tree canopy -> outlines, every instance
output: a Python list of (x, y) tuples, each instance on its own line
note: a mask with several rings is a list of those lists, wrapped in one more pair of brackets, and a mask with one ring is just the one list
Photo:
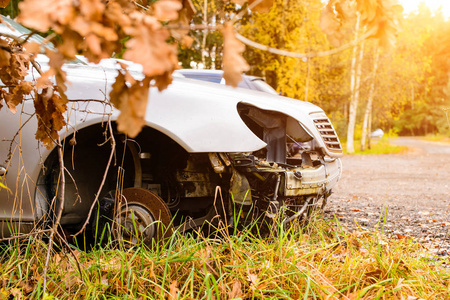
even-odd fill
[[(338, 119), (338, 130), (345, 123), (348, 95), (349, 51), (366, 39), (373, 38), (374, 42), (367, 45), (365, 51), (371, 51), (378, 43), (385, 49), (392, 49), (400, 30), (402, 7), (394, 0), (331, 0), (326, 3), (318, 0), (266, 0), (236, 1), (225, 3), (218, 1), (161, 0), (157, 1), (106, 0), (24, 0), (18, 4), (14, 1), (9, 7), (20, 11), (17, 19), (20, 23), (45, 37), (44, 42), (54, 44), (56, 48), (45, 50), (50, 60), (50, 68), (35, 82), (27, 82), (24, 78), (41, 47), (24, 39), (1, 39), (0, 60), (2, 86), (0, 90), (0, 109), (5, 104), (13, 113), (25, 96), (33, 95), (39, 126), (36, 137), (48, 147), (52, 147), (58, 131), (65, 126), (66, 96), (66, 75), (62, 68), (63, 64), (77, 55), (83, 55), (91, 62), (98, 63), (102, 58), (119, 57), (141, 64), (145, 77), (141, 80), (132, 79), (123, 64), (109, 96), (112, 104), (121, 110), (117, 128), (133, 137), (137, 135), (144, 124), (143, 115), (148, 99), (149, 87), (154, 86), (163, 91), (172, 81), (172, 72), (181, 65), (186, 67), (192, 64), (223, 69), (228, 84), (236, 85), (240, 80), (241, 73), (250, 69), (250, 73), (262, 75), (284, 95), (317, 103)], [(428, 81), (439, 82), (442, 88), (436, 95), (445, 96), (449, 74), (443, 70), (433, 75), (432, 79), (422, 72), (429, 66), (439, 64), (439, 59), (444, 60), (443, 50), (430, 44), (426, 47), (412, 47), (398, 57), (384, 56), (386, 60), (396, 58), (394, 63), (380, 63), (380, 73), (395, 74), (405, 87), (411, 78), (415, 93), (414, 104), (418, 107), (421, 95), (429, 89)], [(380, 121), (404, 110), (408, 102), (393, 90), (389, 95), (379, 95), (388, 98), (389, 113), (380, 114)], [(411, 53), (419, 63), (394, 70), (393, 66), (409, 60), (401, 55), (421, 50), (435, 53), (434, 57)], [(366, 55), (361, 63), (363, 71), (370, 69), (370, 56)], [(410, 39), (431, 38), (438, 33), (431, 30), (429, 37), (413, 34)], [(356, 18), (360, 20), (358, 38), (354, 40)], [(247, 47), (246, 52), (242, 42), (252, 41), (255, 48)], [(401, 32), (398, 41), (407, 43)], [(379, 87), (389, 83), (376, 82)], [(363, 84), (360, 89), (363, 94), (366, 90)], [(364, 84), (370, 78), (361, 78)], [(2, 1), (4, 7), (10, 1)]]

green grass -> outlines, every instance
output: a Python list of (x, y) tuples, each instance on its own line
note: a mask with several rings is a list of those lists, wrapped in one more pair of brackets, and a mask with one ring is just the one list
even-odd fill
[[(360, 151), (360, 143), (359, 139), (354, 142), (355, 148), (355, 154), (371, 155), (374, 154), (397, 154), (404, 153), (408, 151), (408, 147), (403, 146), (399, 146), (391, 144), (388, 137), (384, 137), (380, 139), (372, 139), (371, 144), (371, 149), (367, 149), (367, 145), (365, 151)], [(344, 154), (349, 154), (346, 149), (346, 145), (347, 144), (343, 143)]]
[(32, 299), (239, 299), (405, 299), (409, 296), (426, 299), (447, 299), (450, 292), (450, 270), (433, 260), (423, 247), (410, 239), (388, 239), (377, 232), (346, 233), (336, 221), (327, 221), (317, 218), (304, 227), (296, 226), (290, 228), (276, 227), (277, 234), (263, 238), (259, 237), (256, 229), (237, 231), (231, 235), (224, 229), (218, 230), (214, 236), (207, 238), (200, 234), (175, 234), (162, 246), (151, 249), (141, 246), (127, 248), (113, 243), (87, 252), (76, 249), (62, 249), (53, 253), (48, 271), (47, 292), (43, 294), (43, 273), (47, 244), (39, 239), (29, 238), (2, 245), (0, 270), (2, 277), (1, 298), (21, 299), (25, 296)]

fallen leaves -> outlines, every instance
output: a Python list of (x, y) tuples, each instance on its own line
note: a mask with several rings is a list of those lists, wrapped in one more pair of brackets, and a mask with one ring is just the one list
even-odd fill
[(171, 286), (170, 284), (169, 296), (169, 300), (173, 300), (177, 299), (177, 294), (179, 290), (177, 286), (178, 286), (178, 285), (177, 281), (172, 281)]
[(237, 280), (236, 280), (233, 282), (232, 289), (230, 292), (228, 292), (229, 299), (234, 299), (239, 298), (241, 297), (243, 293), (241, 287), (242, 289), (241, 283)]

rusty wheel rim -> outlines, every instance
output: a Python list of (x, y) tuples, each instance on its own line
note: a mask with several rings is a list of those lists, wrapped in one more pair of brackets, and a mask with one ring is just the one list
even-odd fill
[(171, 223), (172, 217), (169, 209), (163, 200), (159, 196), (148, 190), (141, 188), (128, 188), (123, 190), (116, 205), (117, 209), (114, 220), (114, 235), (116, 240), (124, 242), (129, 245), (135, 245), (142, 242), (148, 246), (154, 242), (160, 242), (169, 237), (172, 233)]

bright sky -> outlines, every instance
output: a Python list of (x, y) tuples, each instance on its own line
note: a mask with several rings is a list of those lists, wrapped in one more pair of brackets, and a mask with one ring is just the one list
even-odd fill
[(417, 10), (419, 3), (423, 2), (433, 11), (437, 10), (440, 7), (442, 7), (442, 11), (443, 13), (446, 17), (450, 17), (450, 0), (425, 0), (427, 1), (421, 0), (399, 0), (399, 2), (404, 8), (404, 12), (407, 13)]

